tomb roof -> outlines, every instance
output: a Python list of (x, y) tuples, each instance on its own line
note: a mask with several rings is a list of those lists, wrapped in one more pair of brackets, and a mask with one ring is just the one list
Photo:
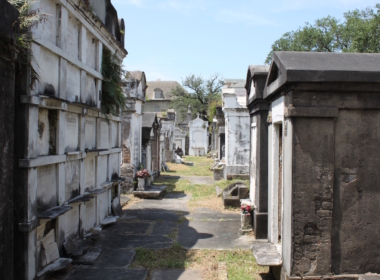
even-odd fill
[(172, 97), (171, 94), (170, 94), (172, 90), (176, 88), (177, 86), (182, 87), (177, 81), (149, 81), (147, 82), (148, 88), (146, 92), (146, 97), (151, 100), (155, 100), (155, 89), (161, 89), (163, 93), (164, 97), (163, 99), (169, 99), (169, 101)]
[(272, 62), (266, 83), (265, 94), (265, 98), (281, 89), (285, 84), (293, 82), (364, 82), (380, 83), (380, 54), (358, 53), (333, 53), (311, 52), (274, 52)]
[(157, 120), (157, 114), (153, 112), (145, 112), (142, 117), (142, 127), (146, 127), (151, 128), (155, 122), (159, 122)]
[(267, 75), (270, 66), (268, 65), (249, 65), (247, 73), (247, 77), (245, 82), (245, 86), (244, 87), (248, 90), (250, 86), (251, 79), (256, 75)]

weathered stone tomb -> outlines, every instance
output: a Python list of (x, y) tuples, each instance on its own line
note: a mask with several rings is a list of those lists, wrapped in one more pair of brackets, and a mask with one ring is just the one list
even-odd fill
[(283, 279), (301, 279), (298, 277), (313, 277), (357, 279), (359, 274), (370, 272), (380, 273), (380, 259), (378, 234), (380, 230), (380, 210), (378, 206), (380, 200), (378, 163), (380, 156), (379, 140), (380, 136), (378, 127), (380, 116), (380, 54), (315, 53), (293, 52), (274, 52), (263, 96), (269, 103), (268, 126), (268, 245), (256, 243), (253, 248), (258, 264), (269, 265), (277, 277)]
[(120, 166), (121, 158), (121, 125), (119, 116), (105, 115), (101, 112), (102, 78), (101, 70), (103, 49), (107, 49), (112, 53), (117, 53), (117, 59), (121, 62), (126, 55), (123, 36), (120, 31), (123, 27), (123, 20), (118, 21), (116, 11), (109, 1), (97, 1), (99, 15), (90, 12), (83, 2), (42, 0), (31, 4), (38, 5), (40, 11), (49, 15), (46, 20), (33, 27), (30, 35), (34, 69), (40, 77), (32, 89), (28, 73), (21, 79), (16, 88), (16, 120), (17, 134), (15, 138), (15, 158), (17, 165), (15, 172), (15, 182), (16, 186), (14, 211), (17, 227), (15, 231), (15, 279), (32, 279), (51, 264), (61, 265), (67, 264), (67, 260), (60, 260), (65, 252), (63, 244), (69, 240), (82, 238), (112, 213), (112, 202), (119, 199)]

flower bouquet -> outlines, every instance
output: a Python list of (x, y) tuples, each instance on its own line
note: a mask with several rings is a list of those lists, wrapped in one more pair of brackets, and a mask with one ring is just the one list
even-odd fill
[(150, 174), (148, 170), (146, 169), (145, 169), (138, 171), (136, 174), (136, 176), (139, 178), (146, 178), (150, 176)]
[(241, 206), (242, 214), (248, 215), (249, 216), (251, 212), (252, 208), (251, 205), (243, 204)]
[(150, 175), (149, 171), (146, 169), (145, 169), (138, 171), (136, 174), (136, 175), (138, 179), (138, 190), (145, 190), (145, 178), (148, 178)]

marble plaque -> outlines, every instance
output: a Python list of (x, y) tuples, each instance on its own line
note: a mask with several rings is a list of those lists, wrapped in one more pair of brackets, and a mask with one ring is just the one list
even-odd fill
[(46, 109), (39, 108), (38, 113), (38, 124), (37, 139), (37, 143), (38, 155), (48, 155), (49, 153), (49, 135), (50, 137), (49, 131), (48, 110)]
[(64, 43), (66, 47), (67, 52), (71, 54), (74, 58), (78, 59), (79, 57), (79, 35), (80, 25), (76, 18), (73, 16), (69, 15), (67, 26), (66, 39)]
[(98, 132), (99, 134), (100, 132), (100, 140), (99, 147), (102, 149), (109, 149), (109, 128), (108, 124), (106, 120), (99, 120), (100, 122), (100, 128)]
[(65, 226), (64, 230), (65, 234), (65, 238), (67, 238), (70, 236), (76, 236), (78, 235), (79, 215), (79, 209), (78, 205), (72, 203), (73, 209), (65, 213)]
[(36, 32), (37, 38), (43, 39), (48, 41), (54, 45), (56, 45), (56, 31), (57, 33), (56, 22), (57, 24), (56, 17), (57, 9), (56, 5), (53, 1), (49, 0), (41, 0), (37, 2), (39, 3), (33, 5), (38, 5), (40, 15), (41, 14), (45, 14), (47, 15), (45, 20), (43, 20), (43, 24), (36, 24), (32, 29), (35, 34)]
[(65, 152), (77, 151), (78, 149), (78, 143), (79, 119), (78, 114), (69, 112), (66, 112), (66, 116), (65, 137), (65, 144), (66, 142), (65, 148)]
[(96, 176), (95, 169), (95, 157), (88, 157), (84, 160), (85, 170), (85, 180), (84, 185), (85, 183), (85, 189), (91, 189), (95, 187), (96, 179), (95, 181)]
[(80, 181), (80, 161), (71, 161), (65, 163), (65, 201), (66, 201), (80, 195), (80, 187), (79, 189)]
[(96, 197), (93, 199), (92, 199), (84, 204), (84, 215), (83, 227), (85, 231), (88, 231), (92, 229), (95, 225), (96, 220), (95, 205), (95, 201)]
[(93, 77), (87, 74), (86, 79), (86, 96), (85, 103), (91, 106), (95, 107), (96, 105), (96, 79)]
[(118, 135), (117, 122), (115, 121), (110, 121), (111, 139), (111, 148), (115, 148), (118, 147)]
[(85, 148), (88, 149), (95, 149), (96, 147), (96, 118), (92, 117), (86, 116), (85, 125)]
[(109, 156), (105, 155), (103, 156), (98, 156), (97, 159), (97, 178), (98, 186), (99, 186), (107, 181), (107, 172), (108, 168), (107, 167), (107, 163), (108, 159), (106, 158)]
[(42, 212), (51, 208), (57, 206), (57, 177), (56, 164), (43, 166), (38, 167), (37, 174), (37, 198), (38, 212)]
[(68, 62), (67, 67), (67, 99), (71, 102), (79, 102), (80, 100), (80, 69), (73, 65)]
[(94, 36), (88, 31), (87, 30), (86, 37), (87, 40), (86, 45), (86, 64), (92, 68), (95, 69), (96, 65), (96, 54), (97, 46), (96, 48), (97, 42), (95, 36)]
[(107, 217), (108, 213), (108, 192), (106, 192), (97, 196), (98, 202), (97, 200), (98, 212), (98, 221), (99, 223)]
[(59, 57), (46, 49), (41, 47), (40, 54), (40, 59), (38, 62), (40, 69), (40, 76), (41, 86), (39, 90), (41, 94), (58, 96), (59, 76)]
[(110, 154), (109, 157), (109, 173), (111, 177), (111, 178), (118, 177), (119, 175), (119, 166), (120, 164), (118, 160), (119, 157), (117, 156), (120, 155), (116, 153), (114, 154)]

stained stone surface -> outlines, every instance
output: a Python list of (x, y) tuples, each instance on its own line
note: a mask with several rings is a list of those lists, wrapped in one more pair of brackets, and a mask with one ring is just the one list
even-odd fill
[(86, 268), (82, 267), (82, 268), (75, 269), (64, 279), (67, 280), (104, 280), (108, 279), (117, 280), (143, 280), (147, 279), (147, 269), (106, 269)]

